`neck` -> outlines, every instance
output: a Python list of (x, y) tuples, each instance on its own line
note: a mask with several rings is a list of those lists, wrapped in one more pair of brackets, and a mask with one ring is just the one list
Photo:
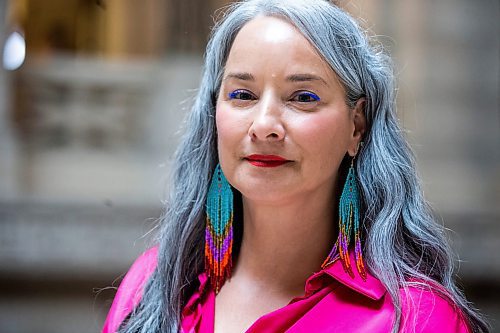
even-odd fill
[(302, 295), (305, 281), (312, 273), (319, 271), (322, 263), (325, 259), (334, 243), (336, 232), (337, 220), (334, 216), (336, 211), (336, 203), (333, 196), (318, 198), (312, 195), (306, 198), (285, 204), (277, 205), (266, 205), (243, 198), (244, 232), (239, 256), (233, 274), (247, 277), (266, 288), (271, 288), (282, 293)]

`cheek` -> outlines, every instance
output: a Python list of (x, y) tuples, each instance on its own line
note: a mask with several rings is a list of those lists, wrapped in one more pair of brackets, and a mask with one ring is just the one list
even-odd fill
[(217, 135), (219, 154), (224, 154), (224, 150), (230, 149), (234, 151), (234, 146), (239, 144), (244, 137), (246, 133), (244, 129), (244, 122), (241, 118), (236, 112), (222, 103), (218, 103), (216, 111), (216, 119)]
[(217, 133), (218, 141), (220, 147), (220, 143), (224, 143), (226, 141), (225, 138), (231, 136), (231, 128), (230, 124), (231, 120), (229, 116), (228, 118), (229, 113), (218, 103), (216, 109), (216, 115), (215, 113)]
[(337, 117), (330, 115), (315, 117), (302, 122), (300, 125), (302, 129), (301, 132), (303, 151), (304, 149), (312, 160), (317, 162), (316, 168), (322, 169), (330, 169), (333, 167), (338, 167), (348, 149), (350, 124), (345, 117)]
[(343, 149), (348, 140), (349, 127), (349, 123), (339, 117), (333, 117), (317, 117), (308, 121), (304, 121), (300, 126), (303, 128), (302, 133), (304, 140), (310, 143), (312, 149), (323, 150), (328, 151), (334, 149)]

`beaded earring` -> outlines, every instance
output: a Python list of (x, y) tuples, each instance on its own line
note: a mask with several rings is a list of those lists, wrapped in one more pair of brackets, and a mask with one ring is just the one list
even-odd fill
[(339, 232), (337, 241), (322, 265), (323, 269), (340, 258), (342, 262), (344, 269), (354, 279), (354, 275), (352, 271), (348, 249), (354, 232), (354, 248), (357, 271), (362, 278), (366, 281), (366, 270), (364, 266), (360, 233), (360, 199), (359, 190), (356, 179), (354, 167), (354, 161), (355, 157), (352, 157), (351, 164), (346, 179), (340, 199), (339, 206)]
[(206, 210), (205, 254), (205, 268), (210, 279), (213, 290), (217, 294), (227, 278), (231, 276), (232, 262), (233, 232), (233, 194), (230, 186), (221, 169), (219, 163), (215, 169), (207, 195)]

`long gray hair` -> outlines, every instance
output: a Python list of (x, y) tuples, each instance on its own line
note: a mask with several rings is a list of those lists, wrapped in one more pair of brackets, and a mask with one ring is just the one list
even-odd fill
[(204, 206), (211, 176), (217, 162), (217, 137), (215, 121), (215, 107), (225, 63), (236, 35), (247, 22), (260, 15), (279, 17), (291, 23), (306, 37), (335, 72), (345, 87), (347, 104), (353, 107), (358, 99), (366, 98), (365, 112), (368, 125), (363, 147), (357, 160), (356, 168), (362, 192), (364, 216), (363, 225), (364, 249), (367, 267), (385, 286), (395, 306), (394, 333), (402, 327), (400, 291), (406, 292), (411, 285), (410, 281), (418, 281), (425, 289), (437, 284), (443, 286), (446, 296), (458, 305), (474, 332), (489, 332), (487, 324), (456, 287), (453, 280), (453, 261), (443, 228), (435, 222), (422, 194), (416, 174), (413, 156), (397, 122), (395, 111), (394, 77), (390, 60), (376, 45), (372, 45), (363, 31), (349, 15), (327, 1), (321, 0), (248, 0), (231, 5), (214, 28), (206, 50), (204, 72), (199, 90), (188, 119), (184, 139), (176, 153), (170, 198), (162, 219), (158, 236), (159, 252), (158, 265), (145, 290), (141, 303), (132, 313), (119, 332), (178, 332), (183, 307), (195, 287), (197, 277), (204, 269)]

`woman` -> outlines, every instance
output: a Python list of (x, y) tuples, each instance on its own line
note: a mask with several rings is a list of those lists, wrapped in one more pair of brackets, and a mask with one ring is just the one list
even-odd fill
[(159, 234), (158, 245), (139, 258), (122, 281), (102, 332), (337, 332), (488, 332), (488, 326), (457, 289), (453, 281), (452, 261), (442, 227), (435, 223), (422, 197), (411, 154), (395, 118), (393, 75), (387, 57), (369, 43), (355, 22), (337, 7), (323, 0), (250, 0), (233, 5), (215, 28), (207, 48), (204, 77), (188, 122), (186, 137), (178, 150), (170, 201)]

